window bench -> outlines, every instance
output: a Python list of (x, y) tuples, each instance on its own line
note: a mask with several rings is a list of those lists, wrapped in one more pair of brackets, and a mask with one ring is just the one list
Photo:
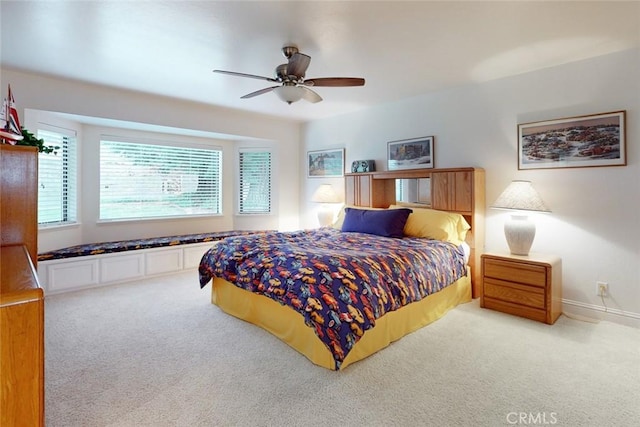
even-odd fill
[(204, 252), (221, 239), (232, 236), (256, 233), (256, 231), (226, 231), (208, 233), (161, 237), (121, 241), (84, 244), (38, 254), (38, 272), (39, 282), (47, 294), (83, 289), (91, 287), (114, 284), (197, 268)]

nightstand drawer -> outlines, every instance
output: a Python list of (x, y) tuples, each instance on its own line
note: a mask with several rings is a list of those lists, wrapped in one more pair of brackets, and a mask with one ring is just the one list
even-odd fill
[(488, 277), (505, 280), (511, 282), (515, 282), (544, 288), (546, 286), (547, 270), (544, 266), (521, 262), (507, 261), (503, 261), (489, 258), (485, 258), (483, 266), (484, 270), (484, 278)]
[(527, 318), (538, 321), (551, 324), (556, 320), (547, 320), (547, 311), (499, 300), (495, 300), (487, 297), (484, 301), (484, 307), (490, 309), (495, 310), (514, 315)]
[(545, 309), (545, 288), (517, 284), (512, 282), (507, 282), (485, 278), (484, 283), (484, 297), (505, 301), (540, 309)]

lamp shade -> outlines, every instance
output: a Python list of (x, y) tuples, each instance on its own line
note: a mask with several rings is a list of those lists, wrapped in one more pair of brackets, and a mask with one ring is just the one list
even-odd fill
[(298, 101), (303, 98), (305, 92), (303, 88), (298, 86), (292, 85), (284, 85), (274, 89), (274, 91), (279, 98), (283, 101), (287, 102), (289, 104)]
[(533, 187), (530, 181), (514, 180), (500, 195), (491, 207), (497, 209), (519, 210), (526, 211), (550, 212), (541, 197)]
[(333, 187), (329, 184), (321, 184), (316, 190), (312, 196), (312, 202), (323, 203), (340, 203), (341, 201), (337, 194), (333, 189)]

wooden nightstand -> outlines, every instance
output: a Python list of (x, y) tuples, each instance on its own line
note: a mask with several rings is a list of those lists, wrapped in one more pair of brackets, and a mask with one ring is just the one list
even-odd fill
[(487, 308), (535, 320), (549, 324), (553, 324), (562, 312), (562, 269), (560, 257), (537, 254), (531, 254), (527, 256), (521, 256), (506, 254), (483, 254), (481, 258), (482, 282), (483, 290), (481, 300), (481, 307)]

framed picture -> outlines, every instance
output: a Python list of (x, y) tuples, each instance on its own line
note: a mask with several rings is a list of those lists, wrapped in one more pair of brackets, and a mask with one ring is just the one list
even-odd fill
[(308, 152), (308, 172), (307, 177), (342, 177), (344, 174), (344, 149), (334, 149), (332, 150), (328, 150), (312, 151)]
[(518, 125), (518, 169), (565, 168), (573, 167), (614, 166), (626, 165), (625, 116), (626, 111), (613, 112), (528, 123)]
[(387, 158), (388, 160), (388, 170), (415, 169), (430, 168), (434, 168), (433, 154), (434, 156), (434, 137), (431, 136), (388, 142)]

